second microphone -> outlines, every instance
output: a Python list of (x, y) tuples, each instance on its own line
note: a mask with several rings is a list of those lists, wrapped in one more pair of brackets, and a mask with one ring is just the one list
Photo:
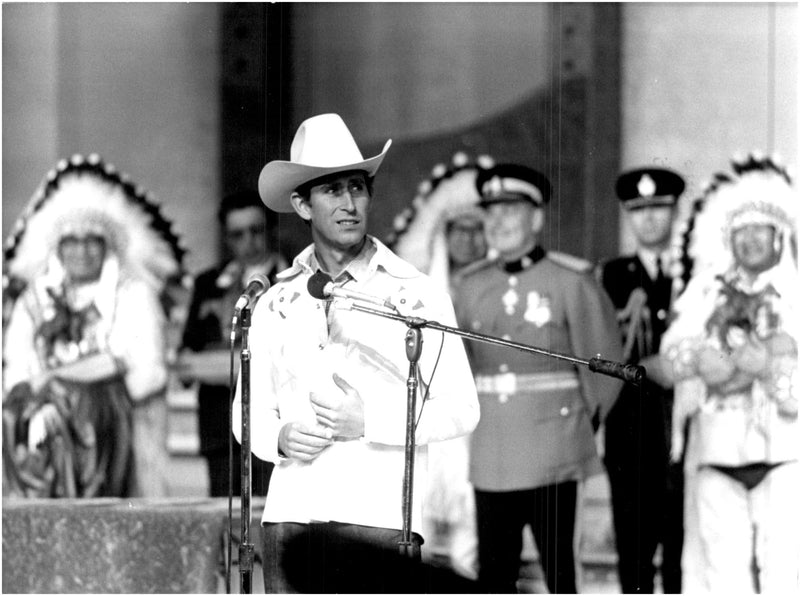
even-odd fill
[(390, 301), (352, 290), (336, 286), (333, 282), (330, 276), (320, 271), (318, 271), (310, 277), (307, 286), (308, 292), (313, 297), (322, 300), (333, 297), (355, 300), (372, 304), (397, 312), (396, 308)]

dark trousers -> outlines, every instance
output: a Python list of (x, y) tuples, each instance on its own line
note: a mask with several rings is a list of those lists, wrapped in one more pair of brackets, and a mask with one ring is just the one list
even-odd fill
[(622, 593), (653, 593), (656, 568), (653, 561), (658, 545), (662, 546), (661, 573), (664, 593), (681, 593), (681, 569), (680, 564), (683, 539), (683, 505), (682, 464), (671, 464), (666, 483), (663, 478), (649, 480), (647, 475), (626, 474), (609, 467), (609, 479), (611, 490), (613, 519), (618, 557), (618, 570)]
[[(209, 494), (213, 497), (222, 497), (228, 495), (229, 485), (229, 457), (227, 448), (202, 453), (208, 464), (209, 482), (210, 487)], [(274, 464), (270, 462), (264, 462), (251, 454), (251, 495), (266, 496)], [(233, 474), (232, 493), (234, 497), (241, 495), (241, 449), (238, 443), (234, 443), (233, 458), (234, 463)]]
[(681, 570), (680, 563), (683, 540), (683, 463), (669, 464), (670, 415), (672, 395), (647, 384), (645, 391), (626, 386), (606, 419), (606, 446), (605, 463), (609, 480), (620, 584), (623, 593), (653, 593), (656, 570), (653, 559), (660, 543), (662, 550), (661, 576), (664, 593), (681, 593)]
[(419, 586), (421, 568), (420, 563), (422, 538), (412, 533), (412, 546), (408, 555), (400, 555), (401, 530), (338, 523), (334, 522), (305, 524), (284, 522), (262, 524), (264, 586), (267, 593), (413, 593), (422, 591)]
[(490, 593), (515, 593), (519, 573), (522, 544), (522, 532), (525, 525), (530, 525), (550, 593), (576, 593), (575, 560), (573, 547), (577, 491), (577, 482), (570, 481), (529, 490), (500, 492), (475, 491), (478, 534), (479, 574), (479, 584), (484, 591)]

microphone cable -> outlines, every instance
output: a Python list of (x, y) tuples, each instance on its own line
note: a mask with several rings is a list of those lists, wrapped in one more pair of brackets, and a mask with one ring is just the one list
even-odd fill
[[(420, 421), (425, 404), (428, 400), (430, 389), (430, 387), (437, 369), (440, 358), (442, 353), (445, 336), (445, 332), (441, 332), (441, 340), (436, 359), (428, 382), (425, 388), (425, 392), (414, 429), (415, 434), (418, 425)], [(417, 364), (417, 372), (419, 375), (419, 364)]]

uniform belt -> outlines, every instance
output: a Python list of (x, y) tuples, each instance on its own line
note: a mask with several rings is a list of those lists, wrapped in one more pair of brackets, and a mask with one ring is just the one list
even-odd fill
[(507, 373), (496, 375), (479, 375), (474, 379), (478, 393), (512, 394), (518, 392), (529, 392), (534, 391), (538, 392), (560, 390), (576, 389), (580, 387), (578, 377), (575, 372), (564, 371), (558, 372), (523, 374)]

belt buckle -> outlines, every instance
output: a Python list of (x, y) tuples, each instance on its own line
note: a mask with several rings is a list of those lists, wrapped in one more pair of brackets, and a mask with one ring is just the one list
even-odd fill
[(497, 393), (504, 394), (511, 394), (516, 393), (517, 385), (517, 376), (513, 373), (505, 373), (494, 376), (494, 388)]

